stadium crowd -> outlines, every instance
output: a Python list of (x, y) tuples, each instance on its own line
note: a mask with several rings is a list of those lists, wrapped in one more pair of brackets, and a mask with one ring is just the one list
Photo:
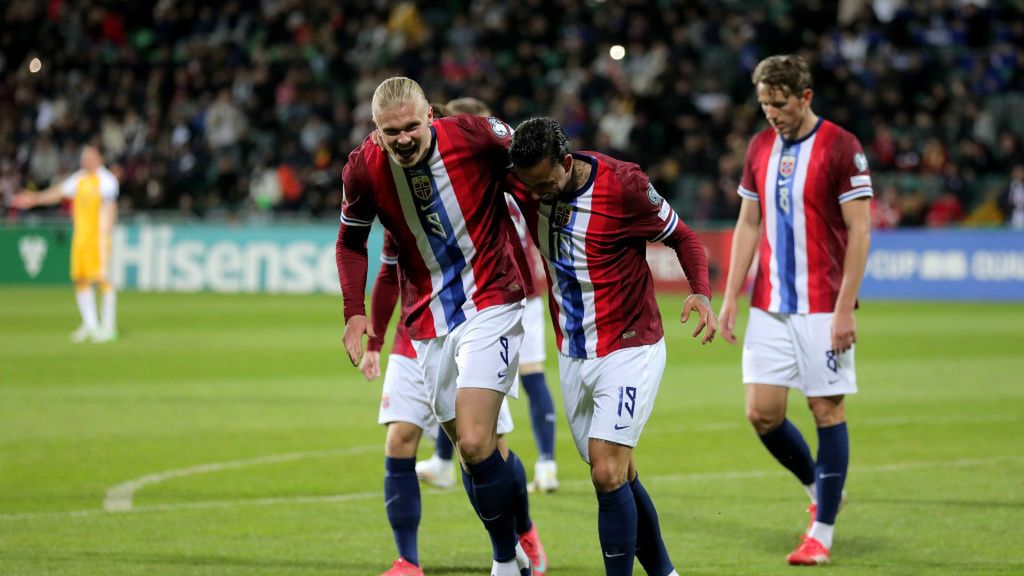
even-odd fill
[[(813, 63), (816, 111), (854, 132), (865, 145), (876, 181), (873, 217), (877, 227), (1017, 222), (1024, 228), (1024, 95), (1024, 4), (991, 0), (695, 1), (643, 0), (469, 0), (390, 2), (371, 0), (231, 0), (218, 4), (197, 1), (7, 0), (0, 11), (0, 200), (6, 206), (19, 186), (42, 188), (74, 170), (82, 144), (97, 143), (121, 179), (121, 213), (171, 211), (187, 217), (285, 215), (336, 217), (341, 201), (340, 173), (348, 154), (371, 130), (370, 96), (381, 79), (398, 73), (417, 79), (435, 102), (470, 95), (489, 103), (512, 126), (534, 115), (552, 115), (565, 127), (576, 148), (598, 150), (639, 163), (683, 217), (691, 223), (734, 219), (740, 202), (736, 192), (748, 137), (764, 126), (749, 77), (754, 65), (767, 54), (798, 52)], [(625, 48), (621, 60), (609, 55), (613, 44)]]

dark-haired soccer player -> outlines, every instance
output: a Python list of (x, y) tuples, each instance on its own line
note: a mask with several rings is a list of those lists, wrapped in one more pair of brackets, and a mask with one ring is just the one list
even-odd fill
[[(855, 309), (867, 258), (870, 239), (869, 199), (872, 195), (871, 178), (862, 148), (855, 136), (813, 113), (811, 76), (807, 63), (800, 56), (780, 55), (764, 59), (752, 73), (758, 101), (771, 127), (755, 135), (750, 142), (739, 192), (743, 199), (733, 238), (726, 292), (720, 314), (724, 339), (733, 343), (738, 296), (759, 243), (759, 261), (743, 349), (743, 381), (746, 386), (746, 414), (767, 450), (796, 476), (810, 495), (812, 523), (799, 547), (787, 557), (791, 565), (825, 564), (829, 561), (835, 520), (840, 506), (849, 458), (849, 443), (845, 418), (844, 396), (857, 391), (854, 367)], [(790, 387), (803, 391), (816, 423), (819, 443), (816, 462), (800, 432), (786, 417), (787, 398)]]
[(549, 305), (559, 352), (559, 369), (567, 418), (580, 455), (588, 463), (597, 493), (599, 539), (607, 575), (631, 575), (635, 556), (650, 576), (676, 574), (662, 539), (655, 506), (638, 478), (632, 452), (652, 411), (665, 363), (666, 351), (660, 313), (655, 298), (652, 275), (646, 261), (646, 242), (662, 242), (675, 250), (691, 285), (692, 294), (683, 302), (682, 323), (694, 312), (701, 317), (693, 336), (707, 328), (702, 343), (711, 342), (718, 326), (711, 304), (705, 247), (656, 191), (639, 167), (595, 152), (572, 152), (563, 129), (551, 118), (533, 118), (516, 128), (509, 152), (513, 173), (522, 187), (515, 190), (532, 235), (545, 260), (549, 289)]

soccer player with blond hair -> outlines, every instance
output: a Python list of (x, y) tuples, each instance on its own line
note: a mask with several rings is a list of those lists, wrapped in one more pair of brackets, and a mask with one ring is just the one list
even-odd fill
[(523, 334), (521, 319), (530, 271), (507, 209), (503, 192), (512, 129), (498, 119), (463, 115), (435, 120), (421, 87), (411, 79), (393, 76), (378, 86), (370, 106), (377, 129), (377, 143), (369, 137), (351, 153), (343, 174), (344, 198), (337, 244), (337, 261), (344, 302), (344, 346), (354, 366), (361, 362), (364, 335), (375, 335), (364, 308), (368, 258), (366, 242), (372, 221), (377, 218), (398, 244), (397, 263), (402, 271), (403, 313), (435, 415), (460, 452), (466, 494), (489, 534), (492, 545), (492, 576), (530, 576), (532, 565), (515, 532), (515, 494), (522, 463), (498, 448), (496, 427), (501, 404), (506, 394), (516, 395), (515, 380)]

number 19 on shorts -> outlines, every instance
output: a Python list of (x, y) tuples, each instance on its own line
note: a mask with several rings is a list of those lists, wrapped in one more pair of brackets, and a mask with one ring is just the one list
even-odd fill
[(634, 415), (636, 392), (637, 391), (635, 387), (621, 386), (618, 389), (618, 402), (617, 415), (621, 418), (624, 407), (631, 419)]

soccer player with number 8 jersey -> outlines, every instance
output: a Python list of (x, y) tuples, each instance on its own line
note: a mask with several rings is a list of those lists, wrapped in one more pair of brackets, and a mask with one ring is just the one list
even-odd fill
[[(766, 449), (801, 481), (810, 498), (811, 523), (798, 548), (786, 558), (791, 565), (815, 565), (829, 562), (834, 526), (842, 499), (850, 452), (843, 397), (858, 391), (854, 368), (855, 310), (870, 243), (869, 199), (873, 192), (867, 161), (857, 137), (813, 113), (811, 75), (807, 64), (800, 56), (778, 55), (762, 60), (753, 73), (757, 99), (771, 126), (751, 138), (739, 192), (743, 199), (733, 238), (727, 285), (720, 317), (724, 339), (733, 343), (738, 298), (756, 250), (759, 256), (743, 350), (743, 381), (746, 388), (746, 414)], [(812, 459), (808, 445), (798, 429), (785, 417), (789, 388), (803, 391), (816, 424), (819, 441), (817, 459)]]

